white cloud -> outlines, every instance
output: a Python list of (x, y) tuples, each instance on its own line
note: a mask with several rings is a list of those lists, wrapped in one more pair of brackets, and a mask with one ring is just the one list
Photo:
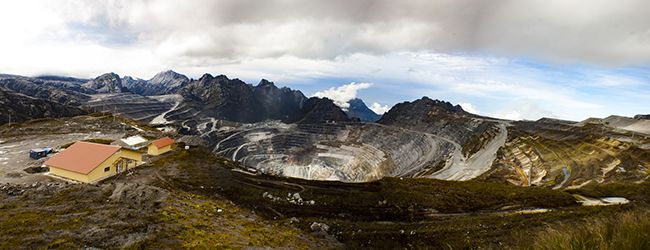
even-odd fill
[(376, 102), (373, 102), (371, 106), (369, 108), (374, 112), (377, 114), (381, 115), (389, 111), (391, 107), (390, 107), (387, 105), (382, 105)]
[[(481, 113), (521, 117), (508, 112), (496, 112), (504, 102), (523, 99), (542, 105), (560, 118), (575, 119), (612, 114), (630, 115), (647, 112), (644, 108), (650, 106), (648, 72), (617, 71), (612, 65), (646, 64), (641, 71), (650, 63), (650, 14), (650, 1), (632, 0), (608, 1), (549, 0), (496, 1), (462, 0), (403, 1), (381, 0), (278, 1), (223, 0), (168, 1), (164, 0), (22, 0), (0, 2), (0, 29), (6, 39), (0, 39), (0, 73), (31, 75), (60, 74), (81, 77), (94, 77), (109, 71), (147, 79), (160, 70), (172, 69), (196, 78), (206, 72), (251, 80), (265, 78), (312, 93), (325, 87), (308, 85), (322, 79), (348, 79), (352, 81), (374, 83), (371, 99), (388, 105), (423, 96), (481, 104)], [(606, 65), (599, 68), (577, 64), (548, 64), (546, 60), (564, 63), (581, 62)], [(516, 58), (533, 58), (529, 61), (521, 62)], [(346, 96), (337, 102), (344, 107)]]
[(317, 92), (312, 95), (321, 98), (326, 97), (334, 101), (335, 104), (345, 110), (349, 107), (349, 101), (357, 97), (357, 92), (362, 89), (367, 89), (373, 85), (370, 83), (358, 83), (354, 82), (338, 87), (333, 87), (329, 89), (322, 91)]
[(479, 114), (479, 111), (473, 104), (465, 102), (460, 102), (462, 103), (458, 103), (464, 110), (470, 113), (475, 114)]
[(536, 120), (544, 117), (553, 118), (557, 117), (550, 111), (545, 109), (537, 104), (533, 102), (527, 101), (518, 101), (509, 104), (492, 115), (492, 116), (504, 119), (513, 120)]
[[(1, 69), (22, 57), (30, 57), (26, 61), (35, 62), (54, 55), (74, 55), (72, 59), (61, 62), (28, 63), (14, 66), (25, 72), (90, 72), (100, 74), (103, 68), (128, 68), (140, 75), (154, 73), (148, 70), (154, 67), (178, 69), (190, 65), (206, 65), (224, 61), (238, 62), (256, 59), (290, 57), (314, 60), (330, 60), (356, 54), (384, 55), (402, 51), (436, 51), (438, 56), (456, 52), (473, 51), (502, 57), (521, 56), (548, 59), (554, 61), (625, 65), (650, 62), (650, 48), (646, 45), (650, 37), (650, 2), (642, 0), (621, 0), (614, 3), (608, 0), (594, 0), (587, 3), (579, 0), (521, 1), (440, 0), (426, 1), (361, 0), (292, 1), (208, 0), (182, 1), (152, 0), (109, 0), (87, 1), (65, 0), (23, 0), (0, 2), (0, 28), (7, 39), (0, 39)], [(37, 56), (29, 51), (46, 47), (53, 51)], [(127, 55), (148, 55), (144, 58), (130, 64), (137, 57)], [(141, 70), (135, 70), (142, 62), (146, 63)], [(81, 46), (86, 48), (78, 52), (73, 49)], [(443, 57), (435, 61), (443, 62)]]

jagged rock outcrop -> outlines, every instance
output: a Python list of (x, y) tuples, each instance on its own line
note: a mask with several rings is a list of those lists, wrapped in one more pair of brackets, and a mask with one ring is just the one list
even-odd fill
[(127, 76), (121, 79), (123, 84), (130, 92), (137, 94), (147, 96), (173, 94), (177, 92), (191, 81), (187, 76), (169, 70), (161, 72), (157, 73), (154, 77), (148, 80), (137, 79)]
[(86, 112), (80, 109), (66, 105), (61, 104), (42, 99), (30, 97), (22, 94), (17, 93), (2, 87), (0, 87), (0, 112), (0, 124), (8, 123), (10, 118), (12, 122), (19, 122), (32, 119), (50, 117), (60, 117), (75, 116), (85, 114)]
[(304, 122), (347, 121), (347, 117), (343, 111), (329, 100), (314, 98), (307, 99), (300, 91), (295, 91), (288, 88), (278, 88), (271, 82), (263, 80), (256, 86), (250, 85), (238, 79), (230, 79), (223, 75), (214, 77), (207, 73), (200, 78), (188, 84), (178, 92), (184, 98), (177, 110), (168, 114), (169, 119), (180, 120), (195, 117), (212, 118), (236, 122), (253, 123), (268, 120), (280, 120), (287, 123)]
[(265, 79), (262, 79), (257, 86), (254, 87), (253, 91), (255, 98), (259, 101), (267, 115), (266, 119), (287, 121), (288, 122), (295, 121), (301, 118), (300, 116), (303, 106), (307, 99), (300, 91), (290, 89), (286, 87), (280, 88), (276, 87), (273, 82), (271, 82)]
[(200, 79), (191, 82), (178, 92), (184, 97), (184, 106), (189, 106), (198, 111), (200, 116), (211, 117), (232, 121), (250, 123), (263, 120), (267, 117), (260, 101), (255, 98), (252, 86), (238, 79), (230, 79), (223, 75), (214, 77), (209, 74), (204, 74)]
[(125, 92), (126, 88), (123, 88), (121, 78), (117, 74), (113, 73), (107, 73), (100, 76), (81, 85), (83, 87), (94, 90), (98, 93), (118, 93)]
[(361, 121), (366, 122), (374, 122), (380, 119), (382, 116), (377, 114), (366, 106), (366, 105), (360, 98), (355, 98), (349, 101), (349, 106), (346, 113), (350, 118), (357, 118)]

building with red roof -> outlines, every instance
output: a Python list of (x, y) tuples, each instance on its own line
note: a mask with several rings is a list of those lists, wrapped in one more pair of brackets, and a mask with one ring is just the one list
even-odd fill
[(60, 177), (86, 183), (93, 183), (107, 178), (135, 167), (142, 163), (142, 153), (126, 149), (119, 146), (102, 144), (80, 141), (73, 144), (66, 149), (54, 155), (44, 163), (50, 169), (50, 173)]
[(165, 137), (158, 139), (151, 142), (148, 146), (147, 154), (151, 155), (155, 155), (154, 156), (166, 153), (167, 152), (171, 151), (171, 148), (174, 142), (174, 140), (168, 137)]

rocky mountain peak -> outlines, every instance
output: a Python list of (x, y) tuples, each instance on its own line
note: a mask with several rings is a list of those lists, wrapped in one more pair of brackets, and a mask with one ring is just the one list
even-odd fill
[(454, 105), (449, 102), (441, 100), (435, 99), (435, 100), (425, 96), (420, 99), (414, 101), (413, 104), (417, 107), (433, 109), (433, 111), (443, 112), (456, 113), (465, 113), (465, 112), (460, 105)]
[(358, 118), (362, 121), (367, 122), (374, 122), (378, 120), (381, 116), (375, 113), (375, 112), (368, 108), (366, 104), (362, 100), (358, 98), (354, 98), (348, 102), (349, 106), (346, 113), (349, 117), (354, 118)]
[(81, 86), (97, 91), (99, 93), (118, 93), (123, 92), (123, 88), (121, 78), (116, 74), (112, 72), (111, 73), (107, 73), (100, 75), (100, 76), (85, 83)]
[(275, 87), (274, 83), (265, 79), (262, 79), (258, 84), (257, 86), (260, 87)]
[(215, 76), (210, 75), (212, 74), (206, 73), (204, 74), (197, 80), (201, 82), (210, 81), (215, 78), (213, 77)]
[(483, 132), (486, 129), (491, 126), (489, 122), (480, 121), (476, 116), (466, 112), (458, 105), (453, 105), (448, 102), (425, 97), (411, 102), (404, 102), (397, 104), (381, 117), (378, 123), (386, 125), (398, 127), (435, 134), (454, 141), (462, 145), (470, 141), (472, 137)]
[(139, 80), (139, 79), (131, 77), (132, 76), (125, 76), (121, 79), (123, 83), (127, 81), (135, 81)]
[(310, 97), (305, 103), (303, 108), (304, 114), (303, 118), (298, 122), (308, 124), (333, 122), (341, 122), (350, 121), (350, 120), (346, 113), (337, 106), (331, 99), (326, 98)]
[(182, 85), (190, 81), (190, 79), (186, 76), (178, 73), (171, 70), (167, 70), (167, 71), (160, 72), (158, 73), (151, 79), (149, 81), (150, 84), (165, 85), (169, 88), (177, 87)]
[(184, 75), (169, 70), (161, 72), (157, 73), (154, 77), (148, 80), (145, 80), (128, 76), (122, 77), (122, 84), (131, 92), (136, 94), (148, 96), (157, 95), (163, 95), (175, 93), (190, 82), (190, 79)]

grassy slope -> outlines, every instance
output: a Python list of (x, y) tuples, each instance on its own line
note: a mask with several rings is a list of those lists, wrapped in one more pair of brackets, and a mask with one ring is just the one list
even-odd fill
[(546, 229), (538, 232), (533, 245), (524, 244), (521, 248), (540, 249), (604, 249), (628, 250), (643, 249), (650, 249), (650, 212), (643, 210), (637, 210), (628, 212), (615, 214), (612, 216), (598, 216), (595, 218), (586, 219), (583, 223), (560, 223), (550, 226)]
[[(349, 247), (357, 248), (378, 247), (415, 247), (462, 248), (479, 246), (497, 248), (519, 244), (520, 231), (532, 236), (550, 223), (581, 223), (586, 218), (602, 215), (614, 215), (629, 210), (631, 206), (599, 207), (588, 208), (577, 206), (569, 193), (542, 188), (528, 188), (492, 183), (468, 182), (452, 182), (424, 179), (410, 179), (388, 178), (370, 183), (350, 183), (310, 181), (263, 176), (252, 176), (214, 167), (203, 163), (216, 162), (228, 167), (237, 167), (236, 163), (215, 157), (204, 151), (195, 150), (174, 156), (169, 162), (159, 162), (167, 169), (176, 162), (186, 162), (179, 167), (185, 172), (202, 173), (198, 175), (184, 176), (180, 174), (175, 175), (173, 183), (182, 189), (191, 189), (207, 193), (218, 193), (240, 205), (251, 209), (264, 217), (284, 221), (291, 217), (299, 218), (298, 226), (308, 231), (311, 222), (322, 222), (331, 226), (330, 233)], [(549, 213), (524, 215), (502, 212), (504, 207), (508, 210), (541, 207), (554, 209)], [(288, 202), (284, 197), (298, 192), (304, 200), (315, 200), (315, 205), (298, 205)], [(264, 191), (281, 198), (275, 202), (263, 196)]]

